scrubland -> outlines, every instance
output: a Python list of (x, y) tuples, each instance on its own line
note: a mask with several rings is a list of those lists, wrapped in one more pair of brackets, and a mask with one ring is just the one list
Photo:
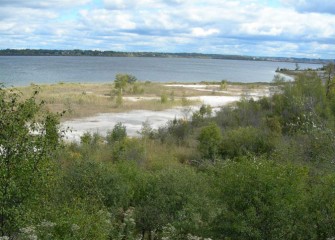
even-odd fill
[[(176, 119), (157, 129), (153, 129), (145, 122), (136, 138), (127, 135), (126, 127), (120, 122), (105, 136), (88, 133), (84, 134), (78, 142), (69, 143), (61, 140), (58, 130), (59, 116), (54, 114), (47, 95), (41, 86), (40, 95), (25, 98), (5, 90), (0, 91), (1, 106), (0, 163), (0, 233), (4, 239), (202, 239), (332, 239), (335, 235), (335, 146), (335, 108), (334, 67), (328, 78), (322, 78), (313, 71), (306, 71), (296, 76), (293, 82), (275, 81), (270, 87), (276, 87), (268, 96), (243, 98), (233, 106), (224, 106), (214, 115), (210, 106), (204, 104), (188, 118)], [(142, 94), (148, 97), (158, 97), (154, 105), (165, 104), (166, 97), (173, 91), (175, 99), (191, 95), (203, 95), (201, 91), (190, 88), (164, 87), (150, 83)], [(84, 96), (96, 95), (97, 99), (110, 99), (112, 85), (86, 86), (76, 86), (66, 88), (73, 95), (74, 89)], [(125, 97), (128, 90), (121, 86), (117, 94)], [(53, 112), (47, 112), (39, 100), (46, 97), (46, 106)], [(116, 102), (110, 105), (111, 109), (125, 108)], [(56, 86), (58, 94), (63, 94), (62, 86)], [(219, 89), (212, 94), (223, 94), (224, 89)]]

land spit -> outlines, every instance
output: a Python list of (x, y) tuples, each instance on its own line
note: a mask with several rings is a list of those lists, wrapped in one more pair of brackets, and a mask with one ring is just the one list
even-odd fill
[(34, 85), (17, 89), (27, 97), (37, 89), (39, 93), (38, 98), (46, 103), (46, 108), (52, 112), (59, 112), (66, 111), (61, 120), (61, 128), (65, 130), (65, 140), (70, 141), (80, 141), (80, 137), (87, 132), (92, 134), (97, 133), (104, 135), (113, 129), (116, 123), (120, 122), (125, 125), (129, 136), (138, 136), (144, 122), (149, 123), (152, 128), (156, 129), (170, 121), (176, 118), (191, 118), (193, 111), (197, 111), (202, 104), (210, 105), (215, 111), (220, 107), (237, 101), (243, 97), (256, 99), (262, 96), (270, 95), (273, 90), (273, 85), (261, 83), (243, 84), (222, 82), (194, 83), (158, 83), (138, 82), (134, 85), (130, 85), (123, 91), (120, 105), (118, 102), (117, 90), (113, 83), (99, 84), (66, 83), (46, 85)]
[[(200, 105), (182, 107), (177, 107), (160, 111), (144, 110), (134, 110), (126, 112), (114, 113), (104, 113), (89, 117), (71, 120), (62, 123), (63, 129), (67, 128), (71, 130), (66, 132), (65, 136), (65, 140), (78, 142), (84, 133), (97, 133), (104, 136), (110, 131), (112, 130), (116, 123), (120, 122), (126, 127), (128, 135), (134, 137), (138, 136), (144, 122), (149, 123), (152, 129), (157, 129), (176, 118), (190, 118), (193, 112), (198, 110), (201, 104), (209, 105), (213, 108), (214, 112), (222, 106), (235, 102), (241, 99), (241, 96), (199, 96), (195, 97), (190, 97), (187, 99), (193, 100), (197, 99), (201, 101)], [(257, 98), (261, 95), (257, 94), (252, 97)]]

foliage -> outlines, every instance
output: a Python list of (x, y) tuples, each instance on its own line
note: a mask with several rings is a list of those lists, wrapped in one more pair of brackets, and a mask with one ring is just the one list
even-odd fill
[(212, 107), (209, 105), (202, 104), (199, 110), (200, 111), (195, 111), (192, 115), (192, 124), (198, 126), (200, 126), (200, 124), (205, 122), (205, 118), (207, 118), (211, 117), (212, 113)]
[(115, 143), (116, 142), (120, 142), (124, 140), (127, 136), (126, 127), (120, 122), (118, 122), (114, 127), (112, 131), (107, 133), (107, 137), (106, 138), (108, 143), (111, 144)]
[(208, 159), (215, 161), (219, 154), (220, 145), (222, 138), (222, 134), (220, 129), (215, 123), (211, 123), (211, 124), (207, 126), (202, 129), (198, 138), (199, 142), (199, 146), (198, 147), (203, 157), (203, 158)]
[(48, 174), (52, 167), (51, 158), (59, 142), (59, 136), (57, 126), (58, 123), (57, 116), (43, 111), (43, 103), (37, 103), (36, 98), (37, 91), (28, 99), (21, 99), (20, 93), (3, 89), (0, 89), (0, 191), (0, 234), (10, 236), (15, 233), (25, 220), (25, 215), (26, 211), (25, 207), (28, 202), (33, 199), (38, 198), (39, 193), (39, 189), (43, 189), (47, 184)]
[(137, 80), (137, 78), (135, 76), (127, 74), (118, 74), (115, 76), (114, 85), (115, 83), (115, 88), (120, 90), (122, 92), (127, 85), (128, 84), (134, 84)]
[(86, 133), (82, 136), (80, 143), (68, 143), (59, 151), (55, 151), (59, 143), (56, 117), (45, 112), (34, 96), (25, 100), (20, 99), (20, 94), (2, 90), (0, 97), (0, 161), (1, 239), (96, 239), (293, 239), (332, 239), (335, 235), (335, 213), (334, 209), (335, 185), (334, 95), (330, 92), (327, 96), (327, 84), (311, 71), (297, 76), (295, 82), (276, 81), (273, 85), (275, 90), (272, 96), (259, 99), (243, 99), (234, 105), (222, 108), (215, 116), (210, 115), (211, 109), (204, 105), (190, 118), (176, 119), (155, 130), (145, 121), (137, 139), (128, 137), (125, 125), (118, 122), (106, 136)]
[(142, 123), (142, 125), (141, 129), (138, 133), (140, 134), (143, 139), (153, 138), (153, 128), (151, 126), (149, 121), (147, 119), (146, 121)]
[(275, 146), (274, 143), (274, 139), (263, 131), (259, 129), (252, 127), (242, 127), (235, 129), (226, 131), (223, 135), (222, 141), (220, 147), (220, 152), (223, 158), (231, 158), (245, 156), (249, 154), (258, 155), (269, 153), (273, 150)]
[(219, 213), (214, 220), (212, 224), (217, 239), (277, 239), (284, 235), (286, 239), (299, 239), (308, 237), (308, 232), (305, 232), (300, 228), (304, 221), (302, 217), (307, 212), (304, 194), (308, 176), (308, 171), (302, 168), (289, 165), (276, 165), (275, 163), (262, 160), (253, 161), (246, 159), (241, 159), (240, 162), (232, 162), (228, 163), (216, 170), (217, 174), (216, 183), (220, 188), (217, 196), (220, 203)]
[(116, 107), (120, 107), (123, 103), (123, 100), (122, 91), (118, 91), (117, 94), (115, 101)]
[(168, 102), (168, 97), (166, 93), (162, 93), (160, 97), (160, 100), (161, 104), (164, 104)]
[(324, 71), (324, 75), (323, 77), (325, 80), (326, 92), (326, 96), (330, 97), (331, 93), (332, 95), (332, 90), (334, 89), (335, 83), (335, 67), (334, 63), (330, 63), (323, 67)]

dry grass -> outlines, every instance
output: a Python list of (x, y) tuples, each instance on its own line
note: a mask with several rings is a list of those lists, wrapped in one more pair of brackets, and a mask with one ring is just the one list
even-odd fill
[[(173, 98), (168, 88), (160, 84), (153, 83), (147, 84), (143, 83), (139, 86), (143, 88), (144, 92), (140, 94), (133, 94), (125, 92), (123, 96), (126, 97), (139, 97), (144, 98), (144, 100), (134, 101), (123, 99), (122, 104), (117, 104), (116, 100), (117, 96), (113, 96), (113, 84), (89, 84), (65, 83), (63, 84), (41, 85), (38, 86), (34, 85), (17, 89), (23, 93), (23, 97), (29, 97), (36, 90), (40, 93), (37, 95), (37, 99), (45, 101), (46, 108), (52, 112), (61, 112), (66, 111), (63, 120), (91, 116), (98, 113), (118, 112), (122, 112), (139, 109), (151, 110), (155, 110), (157, 111), (182, 105), (182, 98), (185, 94), (180, 93), (176, 94), (173, 93)], [(161, 95), (167, 95), (167, 101), (161, 102)], [(188, 104), (193, 104), (196, 102), (190, 102), (189, 100)], [(146, 97), (155, 98), (146, 100)]]
[[(257, 88), (260, 89), (266, 87), (261, 85), (227, 85), (225, 91), (221, 91), (220, 86), (208, 84), (208, 87), (202, 90), (190, 88), (166, 86), (166, 84), (158, 83), (141, 83), (137, 83), (137, 87), (141, 90), (139, 94), (135, 94), (131, 93), (131, 88), (124, 91), (122, 104), (117, 103), (117, 97), (113, 93), (115, 90), (113, 84), (94, 84), (72, 83), (63, 83), (47, 85), (32, 85), (27, 87), (23, 87), (18, 89), (25, 97), (29, 97), (35, 89), (39, 92), (37, 99), (45, 101), (47, 109), (53, 112), (66, 112), (62, 120), (85, 117), (94, 115), (98, 113), (121, 112), (140, 109), (149, 110), (162, 110), (187, 104), (192, 105), (197, 103), (193, 101), (184, 101), (186, 97), (194, 96), (213, 95), (234, 95)], [(143, 100), (135, 101), (129, 100), (127, 97), (139, 97)]]

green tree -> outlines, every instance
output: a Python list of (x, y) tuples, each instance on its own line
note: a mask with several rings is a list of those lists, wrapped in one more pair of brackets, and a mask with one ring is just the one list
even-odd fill
[(116, 142), (120, 142), (124, 140), (127, 136), (126, 127), (120, 122), (118, 122), (114, 127), (112, 131), (107, 133), (107, 142), (108, 144), (112, 144)]
[[(143, 191), (141, 192), (137, 201), (136, 200), (135, 213), (137, 226), (142, 233), (142, 237), (148, 236), (148, 239), (152, 239), (162, 232), (165, 226), (169, 224), (174, 224), (185, 227), (187, 226), (187, 221), (190, 221), (189, 216), (190, 213), (188, 208), (192, 198), (195, 197), (195, 189), (197, 185), (193, 185), (197, 181), (197, 177), (191, 169), (181, 167), (174, 169), (165, 169), (158, 172), (155, 172), (147, 176)], [(193, 227), (196, 222), (192, 222)]]
[(57, 116), (43, 110), (43, 103), (37, 102), (36, 97), (37, 91), (28, 99), (22, 99), (21, 94), (12, 90), (0, 89), (0, 236), (10, 236), (16, 232), (21, 225), (28, 213), (25, 209), (25, 206), (29, 201), (38, 198), (38, 192), (46, 183), (50, 168), (52, 164), (51, 157), (58, 144), (59, 136), (57, 127), (58, 123)]
[(227, 80), (222, 80), (220, 84), (220, 90), (222, 91), (227, 90), (227, 84), (228, 86)]
[(202, 104), (199, 110), (199, 114), (203, 117), (210, 117), (212, 114), (212, 107), (210, 105)]
[(320, 177), (320, 179), (313, 179), (317, 183), (313, 185), (307, 205), (309, 209), (308, 215), (309, 223), (309, 229), (315, 229), (314, 234), (308, 239), (324, 239), (328, 239), (332, 238), (335, 234), (335, 208), (334, 204), (335, 192), (335, 177), (334, 173), (330, 173)]
[(127, 75), (121, 74), (117, 74), (114, 81), (115, 87), (117, 89), (122, 93), (126, 86), (128, 82), (128, 79)]
[(223, 136), (221, 143), (220, 154), (225, 158), (232, 158), (244, 156), (249, 154), (260, 155), (268, 153), (268, 154), (273, 150), (275, 145), (274, 138), (260, 129), (252, 127), (240, 127), (240, 128), (229, 130), (227, 130)]
[(329, 97), (331, 92), (331, 90), (335, 85), (335, 67), (334, 63), (329, 63), (328, 65), (324, 66), (324, 74), (326, 90), (326, 96)]
[(218, 156), (219, 155), (219, 151), (222, 138), (222, 136), (221, 129), (214, 123), (212, 123), (202, 129), (198, 138), (199, 143), (198, 148), (202, 155), (204, 159), (210, 159), (214, 161)]
[(137, 80), (137, 78), (135, 76), (127, 74), (117, 74), (114, 81), (115, 86), (116, 90), (117, 88), (121, 93), (122, 94), (128, 83), (129, 84), (134, 84)]
[(219, 213), (211, 225), (215, 239), (310, 239), (310, 232), (314, 231), (313, 227), (308, 228), (305, 224), (305, 217), (308, 212), (306, 205), (305, 192), (308, 176), (308, 169), (288, 164), (282, 166), (268, 160), (240, 158), (238, 162), (228, 162), (221, 166), (216, 166), (215, 173), (214, 184), (213, 188), (218, 190), (217, 196), (219, 203), (217, 207)]
[(200, 124), (205, 122), (205, 117), (209, 118), (210, 116), (211, 118), (212, 111), (212, 107), (209, 105), (202, 104), (199, 110), (200, 111), (195, 111), (192, 115), (192, 125), (199, 126)]

